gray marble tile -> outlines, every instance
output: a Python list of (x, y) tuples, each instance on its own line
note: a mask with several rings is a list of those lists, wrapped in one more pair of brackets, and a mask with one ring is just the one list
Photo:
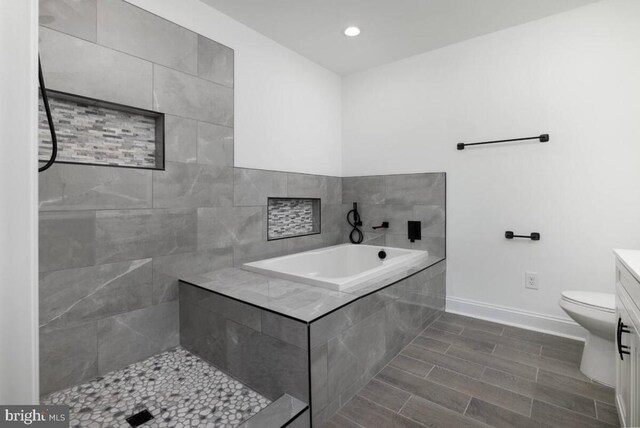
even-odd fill
[(241, 244), (234, 246), (234, 266), (240, 266), (245, 263), (260, 260), (281, 256), (287, 254), (287, 245), (286, 240), (278, 240), (276, 241), (258, 241), (245, 244)]
[(538, 400), (534, 400), (531, 412), (531, 417), (533, 420), (549, 426), (559, 426), (565, 428), (584, 428), (607, 427), (614, 427), (602, 421), (601, 421), (573, 412), (564, 409)]
[[(399, 291), (402, 293), (400, 297), (396, 299), (386, 307), (387, 326), (386, 329), (386, 339), (387, 353), (396, 354), (423, 329), (422, 323), (423, 317), (424, 307), (418, 303), (407, 298), (406, 291), (406, 281), (404, 281)], [(389, 288), (398, 287), (396, 285)]]
[(328, 341), (328, 396), (334, 397), (342, 393), (361, 376), (382, 360), (386, 354), (385, 337), (384, 333), (385, 329), (386, 314), (384, 309), (364, 319)]
[(381, 371), (376, 377), (377, 379), (430, 401), (460, 413), (463, 413), (470, 399), (469, 395), (457, 391), (403, 371), (388, 366)]
[(360, 425), (367, 427), (404, 428), (418, 428), (422, 426), (414, 421), (376, 404), (373, 402), (359, 396), (356, 396), (339, 412), (347, 418), (358, 420)]
[(434, 427), (455, 427), (478, 428), (487, 428), (483, 423), (476, 422), (471, 419), (460, 414), (444, 408), (414, 395), (401, 410), (400, 414), (408, 417), (427, 426)]
[(386, 245), (390, 247), (402, 248), (407, 249), (428, 251), (430, 255), (441, 257), (445, 256), (445, 238), (425, 237), (412, 243), (408, 238), (408, 233), (401, 235), (391, 234), (387, 233), (386, 236)]
[(312, 348), (322, 344), (335, 337), (366, 318), (384, 309), (389, 300), (382, 294), (374, 293), (337, 310), (313, 322), (310, 331), (310, 339)]
[(251, 305), (196, 287), (182, 283), (180, 287), (180, 300), (192, 304), (212, 313), (221, 318), (230, 320), (259, 332), (262, 330), (262, 310)]
[(40, 27), (40, 53), (45, 81), (48, 89), (62, 91), (93, 98), (146, 109), (152, 109), (152, 64), (141, 59), (49, 29)]
[(334, 232), (332, 231), (328, 231), (330, 232), (322, 233), (322, 237), (324, 244), (322, 245), (326, 247), (338, 245), (343, 243), (343, 234), (339, 231)]
[(308, 349), (308, 338), (307, 323), (298, 321), (264, 310), (261, 313), (262, 322), (261, 323), (261, 332), (273, 337), (303, 349)]
[(233, 167), (234, 163), (234, 132), (233, 128), (226, 127), (202, 122), (198, 122), (197, 133), (197, 159), (198, 163), (219, 166)]
[(39, 357), (40, 361), (40, 391), (42, 395), (84, 382), (98, 376), (98, 360), (96, 323), (89, 323), (65, 329), (40, 329)]
[(175, 69), (196, 75), (197, 70), (197, 54), (198, 36), (187, 29), (137, 7), (120, 0), (98, 0), (97, 30), (98, 42), (102, 45)]
[(229, 357), (228, 364), (229, 373), (270, 399), (275, 399), (285, 393), (306, 402), (309, 400), (309, 376), (306, 355), (307, 351), (231, 321), (227, 321), (227, 352)]
[(426, 378), (431, 381), (469, 395), (482, 398), (485, 401), (490, 403), (526, 416), (529, 416), (532, 400), (531, 398), (496, 386), (440, 367), (435, 367)]
[[(445, 238), (446, 234), (445, 226), (446, 224), (446, 215), (444, 205), (424, 206), (416, 205), (418, 206), (413, 206), (413, 214), (411, 220), (421, 221), (422, 230), (421, 231), (422, 237), (431, 238), (433, 237), (438, 238)], [(404, 232), (406, 232), (406, 223), (405, 228)]]
[(199, 274), (226, 267), (231, 267), (233, 263), (233, 252), (232, 248), (220, 248), (222, 249), (205, 250), (192, 253), (184, 253), (172, 255), (154, 257), (153, 262), (153, 303), (155, 304), (178, 299), (178, 287), (180, 278), (186, 276)]
[(98, 321), (98, 361), (99, 371), (101, 375), (156, 354), (178, 346), (179, 340), (178, 302), (170, 302), (152, 306)]
[(323, 204), (341, 204), (342, 192), (341, 182), (338, 178), (326, 176), (294, 173), (287, 173), (287, 196), (291, 197), (314, 198), (321, 198)]
[(151, 283), (152, 279), (151, 258), (129, 262), (125, 262), (44, 273), (40, 274), (39, 290), (40, 302), (40, 327), (67, 328), (147, 306), (151, 304)]
[(181, 346), (213, 365), (221, 370), (228, 371), (226, 324), (226, 319), (221, 316), (194, 304), (181, 299), (179, 303), (180, 308), (179, 313), (180, 342)]
[(325, 243), (324, 239), (321, 234), (317, 234), (313, 235), (303, 236), (285, 239), (287, 246), (287, 253), (291, 254), (296, 253), (313, 250), (324, 247)]
[(402, 354), (415, 359), (422, 361), (431, 365), (435, 365), (475, 378), (480, 378), (484, 369), (483, 365), (475, 363), (455, 357), (436, 352), (420, 347), (422, 336), (418, 336), (412, 343), (402, 350)]
[(114, 168), (83, 165), (56, 164), (45, 173), (39, 175), (39, 211), (81, 210), (150, 208), (152, 203), (151, 182), (151, 171), (145, 170), (122, 168)]
[(234, 84), (234, 51), (230, 48), (202, 36), (198, 36), (198, 76), (205, 79), (215, 82), (228, 87), (232, 88)]
[(290, 422), (301, 412), (308, 408), (307, 404), (287, 394), (286, 393), (268, 406), (240, 425), (239, 428), (279, 428), (285, 426), (291, 426)]
[(192, 252), (196, 250), (197, 213), (195, 209), (176, 209), (134, 210), (120, 210), (100, 211), (96, 212), (96, 258), (99, 263), (141, 259), (156, 256)]
[(389, 175), (384, 176), (386, 201), (387, 204), (404, 205), (437, 205), (444, 206), (445, 194), (445, 173), (427, 173), (424, 174)]
[(386, 204), (385, 189), (385, 181), (384, 176), (370, 176), (368, 177), (345, 177), (342, 181), (342, 203), (350, 205), (354, 202), (361, 204)]
[(170, 162), (197, 162), (197, 121), (170, 115), (165, 115), (165, 150), (166, 160)]
[(96, 38), (97, 0), (39, 0), (39, 21), (40, 25), (77, 37), (93, 42), (97, 41)]
[(596, 418), (596, 412), (594, 400), (565, 391), (561, 391), (548, 386), (542, 385), (536, 382), (518, 377), (510, 374), (489, 368), (483, 372), (482, 380), (506, 389), (558, 406), (592, 417)]
[(201, 249), (225, 247), (234, 247), (241, 244), (245, 244), (262, 240), (263, 233), (263, 213), (264, 207), (224, 207), (202, 208), (198, 208), (198, 248)]
[(154, 83), (153, 93), (154, 109), (166, 113), (226, 126), (232, 127), (234, 122), (234, 106), (233, 89), (228, 88), (193, 76), (158, 65), (154, 65), (153, 69)]
[(287, 173), (262, 170), (234, 168), (234, 200), (236, 206), (267, 206), (267, 197), (282, 197), (287, 195)]
[(311, 401), (314, 413), (316, 414), (327, 406), (329, 400), (328, 391), (328, 348), (326, 343), (322, 345), (311, 349), (310, 356), (311, 378)]
[(96, 234), (95, 230), (96, 214), (92, 211), (64, 211), (62, 212), (42, 212), (39, 216), (39, 268), (40, 272), (90, 266), (96, 263)]
[(321, 230), (322, 234), (337, 233), (341, 233), (343, 223), (346, 223), (346, 219), (342, 214), (342, 205), (336, 204), (328, 204), (322, 203), (321, 208)]
[(233, 168), (186, 163), (167, 162), (165, 171), (153, 171), (153, 205), (157, 208), (223, 206), (231, 206), (233, 202)]
[(541, 424), (533, 421), (529, 418), (519, 414), (489, 403), (474, 397), (471, 401), (465, 413), (465, 415), (482, 423), (493, 427), (504, 428), (542, 428)]

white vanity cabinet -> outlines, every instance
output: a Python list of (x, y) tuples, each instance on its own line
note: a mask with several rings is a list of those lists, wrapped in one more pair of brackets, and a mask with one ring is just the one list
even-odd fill
[(625, 427), (635, 427), (640, 426), (640, 251), (622, 250), (616, 250), (616, 342), (615, 346), (616, 358), (616, 402), (621, 424)]

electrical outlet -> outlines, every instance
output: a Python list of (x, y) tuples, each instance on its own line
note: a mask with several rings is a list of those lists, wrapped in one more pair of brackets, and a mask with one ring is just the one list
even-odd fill
[(537, 290), (538, 288), (538, 274), (535, 272), (525, 272), (525, 288), (529, 289), (533, 289)]

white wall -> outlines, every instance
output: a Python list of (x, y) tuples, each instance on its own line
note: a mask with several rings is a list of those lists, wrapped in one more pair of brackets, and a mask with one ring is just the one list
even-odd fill
[(37, 240), (37, 80), (37, 0), (3, 0), (0, 5), (0, 101), (0, 404), (19, 404), (38, 403), (38, 304), (37, 283), (38, 279)]
[(126, 0), (131, 3), (230, 47), (235, 50), (235, 166), (339, 176), (341, 172), (341, 81), (339, 76), (267, 38), (197, 0)]
[[(343, 82), (343, 159), (345, 176), (372, 174), (442, 171), (448, 172), (448, 308), (567, 334), (582, 334), (556, 304), (563, 289), (577, 289), (614, 292), (613, 248), (640, 248), (640, 2), (635, 0), (608, 0), (349, 76)], [(549, 132), (551, 142), (494, 146), (456, 151), (456, 143), (536, 135)], [(503, 238), (505, 229), (523, 233), (541, 232), (541, 242), (508, 241)], [(540, 290), (524, 290), (524, 271), (539, 272)]]

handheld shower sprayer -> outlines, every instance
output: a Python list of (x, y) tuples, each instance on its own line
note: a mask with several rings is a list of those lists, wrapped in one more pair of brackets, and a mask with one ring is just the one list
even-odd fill
[[(353, 228), (349, 235), (349, 239), (351, 243), (356, 244), (362, 243), (364, 237), (362, 231), (358, 228), (362, 226), (362, 222), (360, 216), (358, 212), (357, 203), (353, 202), (353, 209), (347, 213), (347, 221), (352, 228)], [(354, 217), (352, 222), (350, 216)]]
[(45, 110), (51, 135), (52, 150), (50, 159), (41, 167), (37, 171), (42, 172), (48, 169), (52, 166), (56, 159), (57, 155), (57, 138), (54, 126), (45, 85), (43, 75), (42, 69), (39, 56), (38, 58), (39, 74), (39, 83), (41, 95)]

